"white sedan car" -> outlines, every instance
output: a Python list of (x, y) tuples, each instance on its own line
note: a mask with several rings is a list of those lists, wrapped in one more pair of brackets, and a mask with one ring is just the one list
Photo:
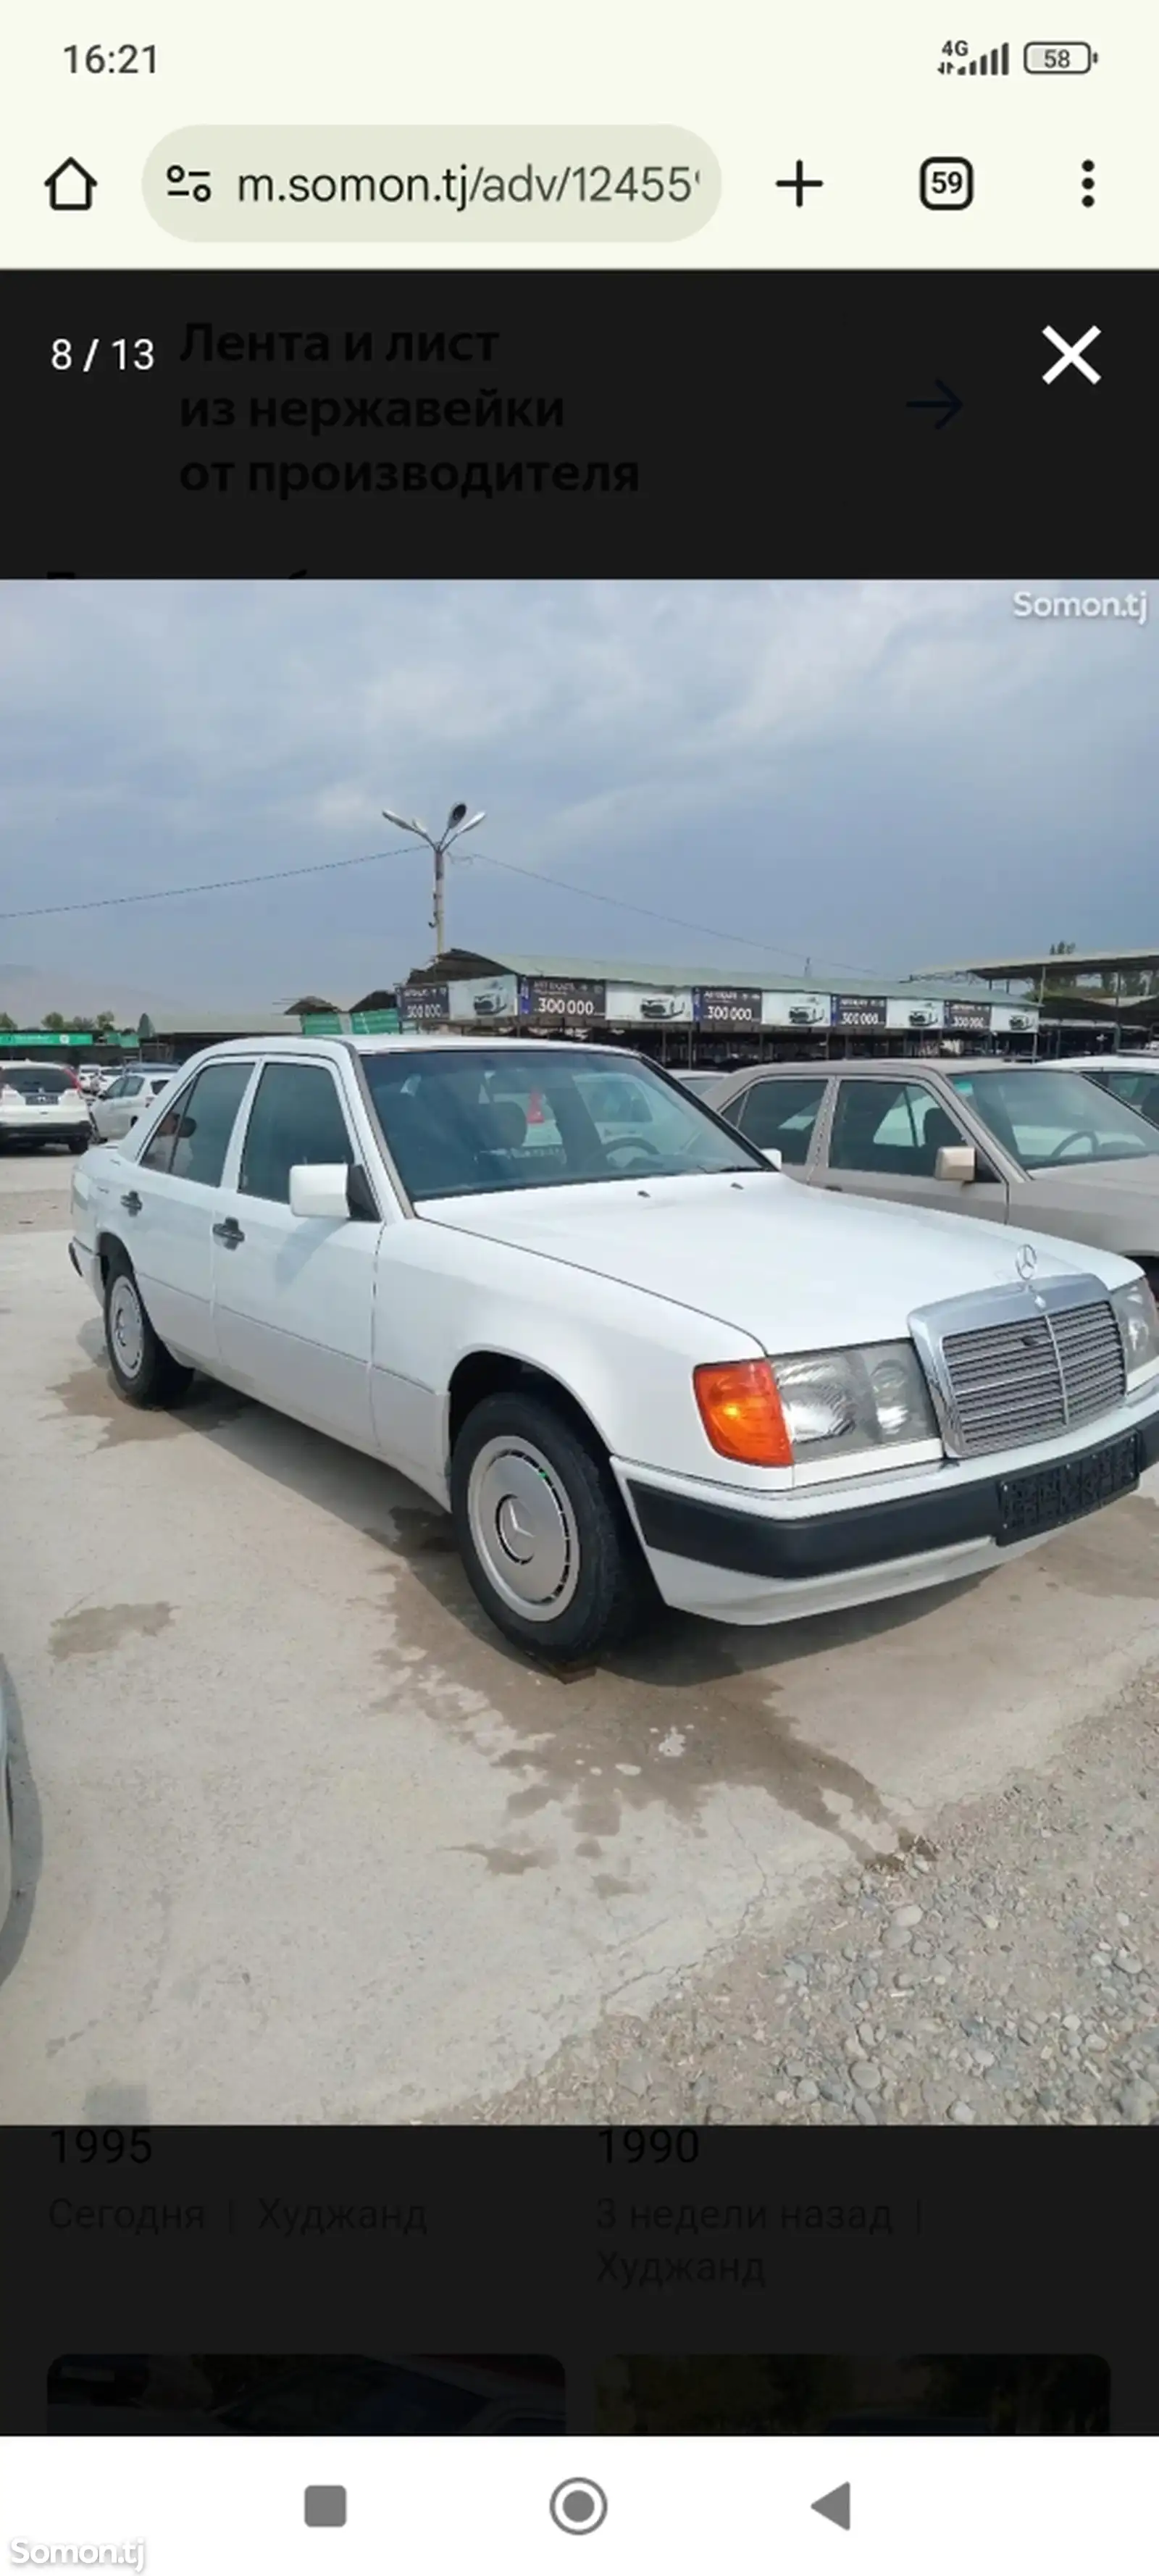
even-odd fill
[(155, 1067), (138, 1065), (117, 1075), (91, 1103), (91, 1119), (98, 1138), (106, 1143), (123, 1137), (174, 1078), (174, 1065)]
[[(975, 1575), (1132, 1489), (1159, 1452), (1159, 1318), (1138, 1266), (1120, 1256), (947, 1215), (804, 1191), (662, 1071), (615, 1049), (475, 1037), (236, 1040), (201, 1054), (120, 1146), (96, 1146), (74, 1174), (71, 1260), (103, 1305), (112, 1375), (125, 1399), (140, 1406), (178, 1402), (197, 1368), (401, 1470), (451, 1513), (470, 1584), (500, 1630), (558, 1663), (589, 1656), (622, 1635), (648, 1597), (721, 1621), (762, 1624)], [(637, 1095), (633, 1126), (602, 1120), (611, 1075)], [(528, 1142), (530, 1106), (549, 1115), (552, 1142)]]

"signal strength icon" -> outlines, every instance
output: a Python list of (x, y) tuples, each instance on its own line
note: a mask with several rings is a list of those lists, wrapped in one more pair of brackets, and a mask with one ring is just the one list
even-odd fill
[(1008, 76), (1010, 71), (1010, 44), (1006, 42), (967, 60), (952, 61), (944, 60), (939, 64), (939, 71), (943, 74), (955, 74), (959, 76)]

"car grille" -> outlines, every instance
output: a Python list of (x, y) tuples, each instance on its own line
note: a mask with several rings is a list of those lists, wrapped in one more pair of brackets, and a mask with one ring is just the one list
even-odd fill
[(1027, 1317), (1021, 1321), (944, 1335), (941, 1348), (959, 1428), (962, 1454), (979, 1454), (1053, 1436), (1110, 1410), (1123, 1400), (1126, 1384), (1123, 1345), (1110, 1302), (1100, 1301)]

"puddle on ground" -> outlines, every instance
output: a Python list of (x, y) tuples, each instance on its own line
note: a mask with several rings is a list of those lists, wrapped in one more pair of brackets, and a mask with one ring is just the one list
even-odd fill
[(100, 1605), (85, 1607), (64, 1616), (53, 1623), (49, 1638), (49, 1650), (54, 1659), (60, 1660), (81, 1655), (93, 1655), (112, 1651), (130, 1636), (157, 1634), (171, 1623), (173, 1612), (168, 1602)]
[(480, 1857), (493, 1875), (521, 1876), (528, 1870), (548, 1866), (555, 1855), (546, 1850), (530, 1850), (470, 1843), (462, 1846), (452, 1845), (448, 1849)]
[(127, 1403), (120, 1395), (106, 1367), (87, 1361), (49, 1390), (68, 1415), (100, 1425), (104, 1436), (95, 1444), (99, 1450), (127, 1443), (171, 1439), (187, 1431), (212, 1431), (235, 1419), (247, 1407), (248, 1399), (205, 1378), (196, 1378), (184, 1404), (178, 1410), (141, 1410)]
[[(415, 1579), (399, 1588), (391, 1604), (400, 1634), (382, 1659), (394, 1673), (400, 1649), (439, 1667), (431, 1698), (441, 1716), (478, 1742), (472, 1713), (455, 1702), (475, 1696), (499, 1710), (506, 1729), (520, 1740), (490, 1757), (510, 1778), (507, 1813), (512, 1833), (548, 1809), (562, 1807), (575, 1834), (577, 1855), (594, 1863), (605, 1858), (626, 1813), (661, 1804), (697, 1830), (707, 1792), (721, 1784), (762, 1789), (777, 1805), (837, 1839), (862, 1863), (902, 1844), (895, 1818), (875, 1786), (858, 1768), (803, 1737), (785, 1703), (778, 1665), (793, 1666), (808, 1651), (838, 1649), (930, 1610), (931, 1595), (832, 1616), (812, 1648), (806, 1621), (766, 1629), (729, 1628), (659, 1610), (637, 1641), (604, 1663), (562, 1675), (531, 1661), (497, 1636), (471, 1591), (459, 1562), (449, 1517), (433, 1508), (394, 1507), (385, 1527), (365, 1530), (396, 1565), (403, 1559)], [(424, 1690), (416, 1659), (413, 1687)]]

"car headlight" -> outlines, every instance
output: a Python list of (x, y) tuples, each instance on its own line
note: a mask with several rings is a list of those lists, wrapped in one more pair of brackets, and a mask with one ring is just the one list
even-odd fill
[(795, 1455), (802, 1463), (835, 1455), (843, 1456), (933, 1440), (939, 1437), (931, 1399), (916, 1353), (908, 1341), (773, 1359), (773, 1372)]
[(1159, 1364), (1159, 1315), (1153, 1293), (1146, 1279), (1141, 1277), (1112, 1293), (1111, 1302), (1123, 1341), (1128, 1386), (1151, 1374)]

